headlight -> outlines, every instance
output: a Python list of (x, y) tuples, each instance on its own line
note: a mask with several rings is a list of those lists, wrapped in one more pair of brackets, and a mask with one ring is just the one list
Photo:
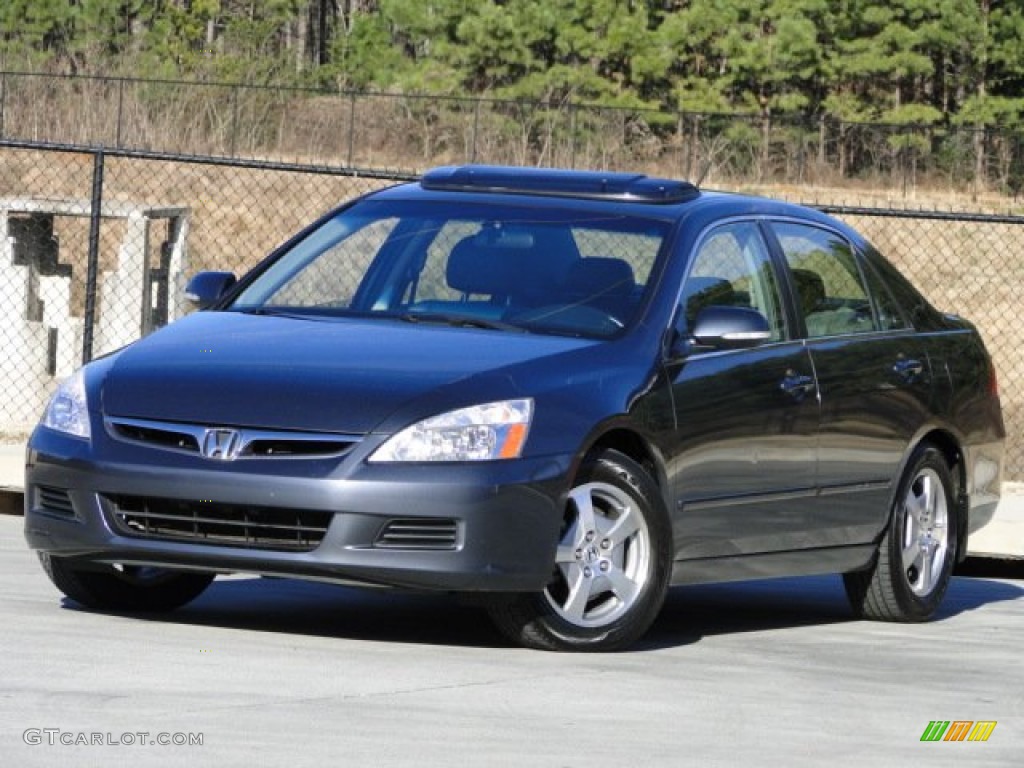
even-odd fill
[(395, 434), (373, 453), (368, 461), (375, 462), (474, 461), (519, 458), (524, 446), (532, 416), (533, 402), (530, 398), (489, 403), (456, 410), (421, 421)]
[(60, 383), (50, 400), (43, 415), (41, 423), (48, 428), (83, 438), (89, 439), (91, 435), (84, 378), (84, 370), (80, 368), (68, 378)]

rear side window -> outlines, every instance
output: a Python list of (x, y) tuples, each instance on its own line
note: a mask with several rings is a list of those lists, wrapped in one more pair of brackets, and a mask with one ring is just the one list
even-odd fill
[(828, 230), (801, 224), (774, 222), (772, 226), (780, 244), (790, 271), (795, 292), (796, 306), (803, 319), (809, 337), (821, 337), (879, 331), (867, 289), (852, 246), (847, 240)]
[(902, 314), (909, 318), (910, 325), (927, 324), (934, 311), (918, 290), (875, 249), (869, 245), (865, 253), (865, 260), (868, 268), (877, 273), (881, 278), (897, 306), (902, 310)]
[(889, 290), (870, 263), (865, 263), (864, 268), (864, 274), (872, 296), (874, 300), (880, 329), (885, 331), (892, 330), (900, 330), (908, 328), (908, 324)]

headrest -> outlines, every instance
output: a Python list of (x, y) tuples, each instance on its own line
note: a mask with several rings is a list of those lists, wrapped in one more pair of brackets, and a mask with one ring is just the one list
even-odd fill
[(805, 315), (818, 309), (826, 296), (824, 281), (818, 273), (808, 269), (794, 268), (791, 272), (799, 297), (800, 302)]
[(449, 256), (446, 268), (446, 281), (451, 288), (462, 293), (494, 295), (505, 294), (509, 291), (515, 264), (515, 252), (522, 249), (487, 243), (481, 238), (474, 236), (465, 239), (456, 244)]

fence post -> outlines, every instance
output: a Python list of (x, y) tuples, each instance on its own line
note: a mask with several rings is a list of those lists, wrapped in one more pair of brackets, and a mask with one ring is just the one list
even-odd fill
[(806, 152), (806, 146), (807, 138), (811, 133), (811, 124), (808, 118), (804, 117), (793, 123), (798, 125), (796, 131), (797, 135), (796, 168), (796, 179), (798, 184), (802, 184), (805, 176)]
[(825, 167), (826, 159), (826, 116), (823, 114), (819, 116), (818, 136), (817, 159), (817, 174), (821, 173)]
[(704, 172), (700, 167), (701, 160), (699, 143), (700, 137), (701, 114), (695, 113), (692, 119), (692, 130), (689, 155), (690, 159), (688, 165), (691, 171), (696, 173), (696, 180), (691, 176), (689, 180), (699, 185), (703, 183), (707, 175), (710, 171), (710, 161), (708, 167), (708, 171)]
[(4, 138), (4, 124), (6, 100), (7, 88), (7, 73), (5, 70), (0, 77), (0, 138)]
[(985, 182), (985, 161), (984, 157), (985, 145), (985, 128), (977, 124), (972, 132), (972, 143), (975, 154), (974, 159), (973, 188), (972, 200), (976, 201)]
[(353, 164), (354, 144), (354, 124), (355, 114), (356, 96), (355, 91), (349, 91), (349, 130), (346, 167), (351, 168)]
[(905, 200), (908, 195), (908, 169), (909, 163), (908, 161), (910, 149), (910, 130), (908, 125), (904, 130), (904, 136), (902, 153), (903, 197)]
[(116, 148), (122, 148), (122, 122), (123, 102), (124, 78), (118, 78), (118, 96), (116, 122), (116, 127), (115, 144)]
[(238, 93), (239, 87), (237, 84), (232, 87), (232, 111), (231, 124), (230, 147), (229, 155), (233, 158), (236, 156), (236, 146), (238, 127)]
[(480, 111), (482, 98), (475, 99), (474, 114), (474, 119), (473, 123), (471, 144), (470, 163), (475, 163), (477, 154), (477, 145)]
[(569, 101), (569, 110), (570, 122), (569, 127), (570, 137), (570, 158), (569, 169), (575, 169), (576, 159), (576, 110), (574, 102)]
[(770, 147), (772, 131), (772, 117), (770, 111), (766, 114), (762, 114), (761, 121), (761, 142), (758, 165), (758, 181), (772, 180), (769, 168), (770, 162)]
[(93, 355), (93, 344), (96, 310), (101, 217), (104, 167), (104, 153), (102, 147), (94, 153), (93, 174), (90, 207), (90, 221), (88, 245), (85, 303), (83, 319), (83, 341), (82, 360), (83, 364), (89, 362)]
[(1013, 137), (1013, 148), (1009, 157), (1004, 184), (1004, 194), (1012, 194), (1012, 198), (1015, 204), (1020, 196), (1021, 188), (1019, 180), (1019, 170), (1024, 161), (1024, 146), (1021, 139), (1022, 137), (1020, 133), (1016, 133)]
[(686, 148), (684, 137), (684, 119), (681, 112), (676, 112), (676, 140), (678, 144), (678, 162), (679, 166), (677, 172), (682, 179), (689, 179), (688, 169), (685, 162), (685, 158), (687, 157)]

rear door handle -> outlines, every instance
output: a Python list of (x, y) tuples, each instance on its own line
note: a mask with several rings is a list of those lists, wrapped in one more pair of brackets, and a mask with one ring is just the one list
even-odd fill
[(924, 367), (921, 361), (914, 359), (901, 357), (893, 366), (893, 371), (900, 380), (906, 383), (911, 383), (917, 380), (923, 373)]
[(792, 397), (797, 401), (801, 401), (814, 391), (815, 387), (815, 381), (812, 376), (800, 375), (792, 370), (788, 370), (785, 377), (780, 383), (780, 388), (783, 392)]

